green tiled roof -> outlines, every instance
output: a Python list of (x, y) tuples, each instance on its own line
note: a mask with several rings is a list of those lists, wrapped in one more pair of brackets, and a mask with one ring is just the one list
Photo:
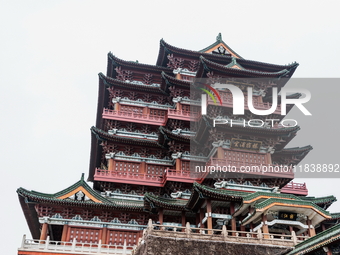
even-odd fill
[(330, 214), (333, 220), (334, 219), (340, 219), (340, 213), (338, 212), (336, 213), (330, 213)]
[(305, 205), (314, 207), (316, 209), (326, 215), (330, 216), (330, 213), (312, 202), (308, 201), (298, 200), (294, 200), (275, 198), (270, 198), (266, 200), (255, 205), (256, 210), (257, 209), (261, 209), (266, 207), (269, 205), (277, 202), (278, 203), (288, 204), (293, 205)]
[(169, 198), (165, 198), (159, 197), (149, 193), (147, 193), (144, 195), (144, 199), (145, 203), (149, 203), (152, 204), (153, 207), (156, 206), (162, 207), (170, 209), (174, 209), (185, 210), (188, 200), (176, 199)]
[(321, 247), (325, 246), (328, 244), (340, 239), (340, 224), (338, 224), (310, 238), (303, 242), (302, 242), (295, 246), (295, 249), (287, 254), (288, 255), (299, 255), (306, 254)]
[[(43, 193), (35, 191), (30, 191), (23, 188), (22, 187), (17, 190), (18, 195), (27, 199), (31, 201), (39, 203), (39, 202), (57, 204), (67, 204), (77, 206), (87, 205), (93, 207), (109, 207), (118, 208), (116, 207), (122, 208), (120, 207), (138, 208), (143, 209), (143, 201), (128, 200), (116, 199), (109, 199), (102, 196), (91, 188), (84, 180), (84, 176), (83, 174), (81, 180), (63, 190), (56, 193), (52, 194)], [(57, 198), (63, 196), (73, 191), (79, 187), (83, 187), (89, 194), (101, 202), (96, 202), (91, 200), (83, 201), (74, 200), (67, 198), (63, 199)]]
[(336, 197), (335, 197), (332, 195), (328, 196), (322, 197), (301, 197), (302, 200), (310, 201), (316, 204), (321, 204), (332, 203), (336, 201), (337, 201)]
[(291, 199), (296, 200), (301, 200), (300, 198), (294, 195), (289, 194), (277, 193), (261, 192), (257, 192), (250, 194), (243, 198), (243, 201), (249, 201), (257, 197), (263, 196), (267, 196), (275, 198)]
[(194, 184), (194, 188), (198, 188), (200, 190), (204, 190), (213, 193), (221, 195), (231, 196), (236, 197), (243, 198), (249, 195), (249, 192), (239, 191), (228, 190), (212, 188), (204, 185), (198, 184), (200, 183), (195, 182)]

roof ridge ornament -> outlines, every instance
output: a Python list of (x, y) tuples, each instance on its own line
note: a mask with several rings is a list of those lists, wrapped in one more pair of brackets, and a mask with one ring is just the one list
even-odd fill
[(219, 33), (216, 38), (216, 41), (222, 42), (222, 37), (221, 33)]

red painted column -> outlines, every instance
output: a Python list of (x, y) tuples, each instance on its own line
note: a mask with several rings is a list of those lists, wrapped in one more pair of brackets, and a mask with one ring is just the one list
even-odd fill
[(102, 230), (101, 243), (103, 244), (107, 244), (107, 231), (108, 233), (107, 225), (104, 225)]
[(310, 237), (312, 237), (316, 235), (315, 230), (315, 229), (310, 227), (312, 224), (310, 219), (308, 217), (307, 219), (308, 229), (308, 233)]
[(177, 171), (181, 171), (181, 167), (182, 169), (181, 164), (181, 159), (177, 158), (176, 159), (176, 169)]
[(163, 223), (164, 217), (163, 212), (163, 208), (160, 208), (159, 211), (159, 224), (162, 225)]
[(264, 213), (262, 216), (263, 227), (262, 225), (263, 238), (268, 239), (269, 239), (269, 229), (267, 223), (266, 225), (267, 219), (267, 217)]
[(68, 225), (69, 224), (65, 224), (63, 227), (62, 235), (61, 240), (61, 241), (66, 242), (67, 241), (66, 237), (67, 239)]
[(108, 171), (113, 171), (114, 169), (114, 161), (111, 157), (109, 160), (108, 158)]
[(202, 222), (204, 218), (204, 210), (205, 209), (201, 208), (199, 213), (201, 214), (199, 214), (200, 220), (200, 228), (204, 228), (204, 224)]
[(40, 240), (46, 240), (47, 236), (48, 225), (47, 223), (43, 223), (40, 237)]
[[(185, 211), (182, 211), (182, 227), (183, 227), (187, 226), (186, 225), (186, 220)], [(182, 231), (183, 232), (185, 232), (185, 229), (183, 228)]]
[[(212, 229), (213, 228), (212, 221), (212, 216), (211, 218), (212, 211), (211, 200), (209, 199), (206, 200), (207, 216), (207, 227), (208, 229)], [(208, 234), (212, 234), (212, 230), (208, 230)]]
[[(233, 216), (232, 216), (231, 223), (231, 227), (232, 229), (230, 230), (235, 231), (237, 230), (236, 227), (236, 218)], [(235, 210), (235, 202), (230, 202), (230, 211), (231, 215), (233, 215), (234, 214)], [(236, 233), (234, 232), (232, 232), (232, 236), (236, 236)]]

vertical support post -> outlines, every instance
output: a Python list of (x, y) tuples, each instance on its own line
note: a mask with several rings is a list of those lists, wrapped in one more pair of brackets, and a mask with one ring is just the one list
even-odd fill
[(270, 238), (269, 233), (269, 229), (267, 223), (267, 215), (263, 214), (262, 215), (262, 220), (263, 224), (262, 228), (263, 236), (264, 239), (268, 239)]
[(221, 146), (217, 148), (217, 158), (220, 159), (224, 159), (225, 158), (224, 155), (224, 151), (222, 147)]
[(121, 104), (117, 102), (116, 104), (115, 102), (115, 107), (113, 108), (117, 111), (119, 111), (121, 109), (120, 105)]
[(181, 171), (182, 170), (181, 163), (181, 159), (177, 158), (176, 159), (176, 169), (177, 171)]
[[(236, 218), (233, 216), (231, 220), (231, 227), (232, 229), (230, 230), (235, 231), (237, 230), (236, 227)], [(235, 212), (235, 202), (230, 202), (230, 213), (232, 216)], [(236, 236), (236, 232), (232, 232), (232, 236)]]
[(109, 158), (108, 161), (108, 171), (113, 171), (114, 169), (114, 159), (113, 158)]
[(145, 161), (142, 161), (140, 167), (140, 173), (144, 173), (144, 175), (147, 171), (147, 166)]
[(63, 226), (62, 237), (61, 236), (61, 241), (64, 242), (66, 241), (68, 228), (68, 224), (66, 221)]
[[(251, 221), (250, 225), (250, 229), (253, 230), (254, 229), (254, 225)], [(256, 235), (252, 234), (251, 233), (251, 237), (256, 237)], [(253, 231), (252, 233), (254, 233)]]
[(40, 240), (46, 240), (47, 237), (48, 223), (44, 222), (46, 223), (43, 223), (40, 237)]
[(165, 209), (161, 208), (159, 210), (159, 224), (162, 225), (163, 225), (164, 217), (164, 210)]
[(205, 209), (201, 208), (199, 213), (200, 215), (199, 214), (200, 220), (200, 228), (204, 228), (204, 224), (202, 222), (204, 218), (204, 210)]
[[(181, 213), (182, 223), (181, 221), (182, 227), (184, 227), (186, 226), (186, 222), (185, 211), (182, 211)], [(185, 230), (186, 229), (182, 228), (182, 232), (185, 232)]]
[(101, 240), (100, 238), (101, 244), (108, 244), (106, 243), (107, 239), (107, 233), (108, 231), (107, 226), (105, 223), (103, 226)]
[[(197, 213), (196, 214), (196, 222), (195, 223), (197, 228), (198, 228), (198, 224), (200, 223), (200, 212), (199, 212)], [(196, 230), (195, 232), (199, 232), (200, 231)]]
[(212, 234), (212, 227), (213, 229), (212, 221), (212, 210), (211, 201), (212, 200), (208, 199), (206, 201), (206, 206), (207, 212), (206, 217), (207, 215), (207, 227), (209, 230), (208, 229), (208, 234)]
[(309, 236), (312, 237), (316, 235), (314, 227), (312, 225), (311, 220), (307, 217), (308, 232)]
[(327, 255), (333, 255), (333, 254), (330, 248), (327, 246)]
[(289, 230), (292, 236), (292, 232), (294, 232), (293, 227), (291, 226), (289, 226)]

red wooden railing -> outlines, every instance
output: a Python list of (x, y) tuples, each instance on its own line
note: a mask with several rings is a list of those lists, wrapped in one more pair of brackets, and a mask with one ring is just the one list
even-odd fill
[(290, 182), (281, 189), (282, 194), (283, 193), (292, 194), (301, 195), (305, 196), (308, 195), (308, 190), (305, 183), (302, 183)]
[(203, 173), (192, 173), (189, 171), (178, 170), (166, 168), (162, 174), (142, 173), (111, 170), (105, 170), (96, 168), (94, 178), (95, 181), (120, 182), (124, 182), (124, 183), (154, 186), (163, 187), (166, 181), (179, 181), (183, 182), (192, 183), (196, 181), (200, 183), (203, 179), (205, 174)]
[(137, 123), (150, 124), (161, 125), (165, 125), (167, 118), (166, 116), (159, 116), (147, 114), (143, 114), (139, 112), (123, 111), (112, 110), (104, 108), (103, 111), (102, 117), (106, 119), (120, 120), (123, 121), (132, 121)]
[(200, 117), (200, 113), (196, 112), (182, 110), (168, 109), (168, 118), (183, 120), (187, 120), (188, 121), (192, 120), (196, 120)]

